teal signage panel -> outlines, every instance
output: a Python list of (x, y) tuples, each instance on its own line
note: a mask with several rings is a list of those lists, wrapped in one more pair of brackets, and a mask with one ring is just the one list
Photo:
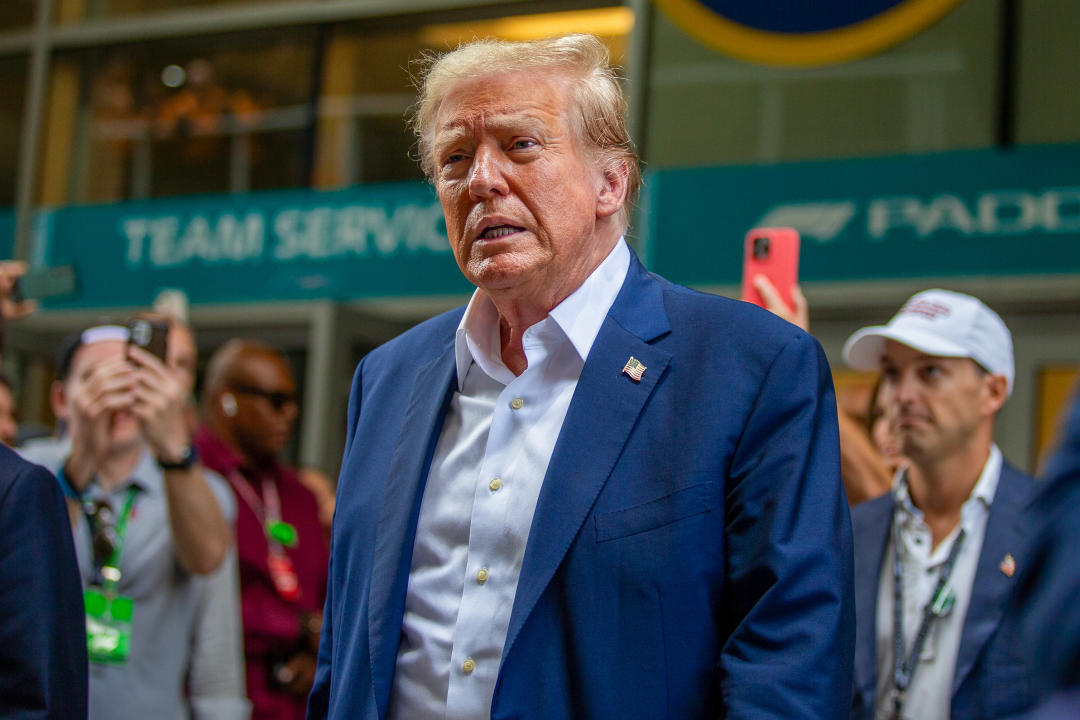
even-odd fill
[(804, 282), (825, 282), (935, 277), (1080, 273), (1080, 145), (956, 152), (932, 155), (738, 167), (662, 170), (648, 173), (642, 203), (643, 243), (649, 268), (677, 282), (700, 286), (737, 284), (741, 277), (743, 236), (756, 226), (794, 226), (803, 237), (800, 275)]
[(15, 212), (10, 209), (0, 209), (0, 259), (9, 259), (13, 258), (15, 239), (16, 217)]
[(110, 307), (149, 304), (162, 288), (185, 289), (192, 303), (250, 302), (413, 296), (469, 292), (470, 288), (458, 269), (449, 248), (441, 207), (429, 184), (418, 182), (377, 185), (331, 192), (299, 191), (208, 197), (187, 197), (115, 205), (67, 207), (45, 212), (37, 218), (36, 255), (50, 265), (73, 265), (77, 274), (78, 293), (46, 302), (47, 308)]

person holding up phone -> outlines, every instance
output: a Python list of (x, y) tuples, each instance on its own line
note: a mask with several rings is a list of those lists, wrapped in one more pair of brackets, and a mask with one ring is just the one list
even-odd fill
[(224, 480), (199, 465), (184, 413), (190, 387), (184, 372), (130, 341), (130, 329), (120, 324), (90, 327), (69, 339), (62, 350), (52, 397), (55, 414), (67, 424), (66, 442), (38, 453), (27, 449), (27, 457), (53, 469), (68, 499), (74, 538), (83, 584), (86, 613), (86, 642), (90, 663), (89, 701), (91, 717), (136, 718), (177, 716), (201, 589), (197, 576), (210, 574), (221, 562), (232, 539), (229, 524), (236, 508)]

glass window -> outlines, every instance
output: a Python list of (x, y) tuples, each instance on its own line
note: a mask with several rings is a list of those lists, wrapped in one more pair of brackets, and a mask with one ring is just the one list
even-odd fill
[(1036, 380), (1036, 417), (1033, 448), (1035, 456), (1033, 466), (1038, 467), (1047, 456), (1050, 450), (1054, 449), (1061, 440), (1058, 435), (1069, 401), (1072, 397), (1074, 390), (1080, 390), (1080, 365), (1052, 365), (1040, 368)]
[(823, 68), (785, 69), (752, 64), (726, 57), (688, 37), (657, 9), (651, 47), (644, 154), (652, 167), (735, 164), (932, 151), (993, 145), (997, 78), (997, 31), (1001, 0), (976, 3), (962, 3), (936, 25), (887, 52), (857, 61)]
[(17, 173), (27, 79), (28, 63), (24, 56), (0, 58), (0, 206), (12, 206), (14, 202)]
[(141, 43), (120, 47), (99, 48), (60, 54), (54, 62), (47, 117), (50, 156), (70, 157), (71, 168), (44, 160), (42, 202), (102, 202), (190, 193), (220, 193), (307, 185), (310, 140), (313, 129), (311, 107), (316, 28), (303, 28)]
[(1020, 5), (1018, 49), (1019, 65), (1017, 76), (1019, 85), (1016, 97), (1017, 141), (1021, 143), (1080, 142), (1080, 82), (1076, 77), (1076, 68), (1080, 66), (1080, 48), (1075, 39), (1080, 23), (1080, 3), (1057, 0), (1024, 0)]
[(466, 19), (461, 12), (427, 16), (419, 23), (415, 17), (351, 24), (335, 30), (330, 36), (322, 65), (314, 175), (314, 183), (321, 187), (339, 187), (359, 183), (421, 178), (422, 174), (412, 156), (413, 140), (404, 120), (416, 97), (409, 73), (410, 64), (425, 51), (444, 51), (477, 36), (522, 40), (575, 31), (597, 33), (608, 45), (614, 64), (624, 65), (629, 36), (633, 23), (633, 12), (626, 7), (603, 7), (536, 14), (534, 3), (530, 14), (519, 15), (479, 16), (473, 10)]
[[(179, 9), (198, 9), (217, 6), (265, 4), (270, 2), (297, 1), (295, 0), (54, 0), (58, 5), (56, 14), (60, 22), (78, 21), (91, 18), (127, 16)], [(318, 0), (309, 0), (310, 3)]]
[(33, 23), (37, 0), (3, 0), (0, 4), (0, 29), (4, 30), (21, 28), (29, 26)]

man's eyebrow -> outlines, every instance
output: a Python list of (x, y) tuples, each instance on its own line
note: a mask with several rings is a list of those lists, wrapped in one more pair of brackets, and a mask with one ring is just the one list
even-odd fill
[[(537, 134), (545, 134), (545, 124), (541, 118), (516, 113), (489, 115), (484, 118), (483, 123), (486, 128), (497, 133), (502, 132)], [(434, 145), (436, 149), (441, 149), (448, 145), (453, 145), (472, 135), (473, 119), (454, 119), (440, 126), (437, 132)]]
[(436, 135), (433, 145), (434, 151), (437, 153), (444, 150), (448, 147), (458, 144), (468, 137), (469, 134), (465, 123), (453, 123), (440, 128)]

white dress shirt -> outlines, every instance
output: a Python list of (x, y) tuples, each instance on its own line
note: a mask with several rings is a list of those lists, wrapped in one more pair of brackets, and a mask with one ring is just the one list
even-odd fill
[[(905, 720), (947, 720), (950, 716), (953, 683), (965, 616), (971, 600), (973, 585), (990, 509), (1000, 478), (1002, 455), (996, 445), (992, 445), (988, 459), (968, 499), (962, 506), (960, 524), (933, 549), (931, 531), (921, 512), (912, 504), (903, 470), (898, 475), (895, 493), (896, 507), (893, 522), (898, 523), (903, 586), (904, 653), (910, 654), (925, 607), (930, 602), (943, 565), (961, 527), (966, 535), (956, 559), (948, 582), (955, 594), (955, 604), (947, 615), (932, 622), (905, 698), (902, 715)], [(890, 538), (882, 565), (877, 602), (876, 627), (876, 648), (878, 674), (875, 698), (875, 720), (892, 720), (894, 679), (894, 542)]]
[(488, 719), (526, 545), (542, 483), (586, 359), (601, 326), (626, 277), (631, 255), (622, 239), (579, 288), (522, 335), (528, 369), (516, 377), (501, 360), (499, 318), (491, 299), (479, 289), (474, 293), (457, 331), (455, 342), (458, 390), (452, 399), (431, 464), (418, 519), (389, 714), (390, 720)]

